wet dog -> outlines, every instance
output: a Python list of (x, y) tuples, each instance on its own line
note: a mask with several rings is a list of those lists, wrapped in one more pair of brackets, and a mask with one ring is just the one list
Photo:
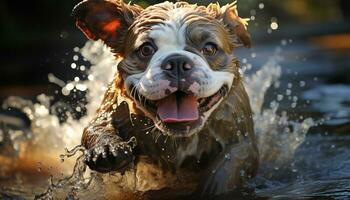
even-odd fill
[[(151, 6), (144, 9), (136, 5), (126, 4), (120, 0), (85, 0), (77, 5), (72, 12), (77, 25), (90, 40), (102, 40), (115, 54), (120, 61), (117, 67), (119, 72), (111, 84), (95, 117), (84, 131), (82, 141), (87, 150), (85, 162), (93, 170), (105, 173), (113, 171), (124, 172), (132, 162), (136, 164), (145, 160), (155, 166), (160, 166), (158, 172), (171, 174), (177, 183), (191, 183), (198, 193), (208, 195), (225, 193), (243, 187), (246, 180), (255, 175), (259, 160), (253, 128), (252, 115), (248, 97), (243, 86), (238, 61), (234, 54), (234, 49), (243, 46), (250, 47), (250, 37), (246, 28), (247, 22), (238, 16), (235, 4), (224, 5), (212, 4), (206, 7), (180, 2), (174, 3), (166, 2)], [(169, 184), (156, 188), (181, 188), (184, 184)], [(153, 173), (153, 179), (158, 176)]]

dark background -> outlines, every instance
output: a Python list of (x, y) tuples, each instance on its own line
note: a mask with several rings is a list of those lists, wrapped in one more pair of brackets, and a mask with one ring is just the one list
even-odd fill
[[(250, 50), (242, 48), (236, 51), (241, 61), (242, 69), (251, 65), (250, 74), (260, 69), (275, 52), (276, 48), (281, 48), (279, 55), (284, 59), (279, 63), (283, 74), (278, 80), (278, 88), (275, 83), (265, 94), (264, 108), (269, 107), (270, 103), (277, 100), (279, 105), (278, 113), (271, 120), (271, 125), (277, 124), (276, 119), (284, 110), (289, 120), (298, 121), (311, 117), (319, 123), (309, 131), (305, 140), (301, 137), (303, 143), (298, 149), (290, 169), (277, 170), (274, 164), (270, 170), (259, 172), (259, 177), (263, 179), (261, 184), (257, 181), (257, 199), (263, 196), (285, 197), (289, 199), (302, 195), (302, 199), (316, 197), (321, 195), (319, 199), (329, 199), (333, 197), (340, 199), (348, 199), (350, 184), (350, 148), (350, 15), (350, 0), (238, 0), (238, 9), (241, 17), (251, 18), (248, 28), (253, 38), (253, 46)], [(70, 68), (73, 61), (80, 67), (83, 63), (88, 69), (89, 65), (79, 57), (79, 63), (72, 60), (78, 53), (72, 49), (83, 46), (88, 39), (77, 29), (70, 15), (72, 9), (79, 0), (29, 0), (23, 1), (1, 0), (0, 7), (0, 106), (4, 99), (10, 96), (18, 96), (34, 100), (41, 92), (55, 97), (50, 108), (50, 113), (59, 117), (60, 122), (64, 122), (69, 115), (78, 118), (85, 114), (84, 106), (86, 102), (84, 93), (79, 91), (70, 93), (67, 97), (63, 95), (60, 87), (48, 82), (48, 75), (52, 74), (65, 81), (72, 81), (76, 77), (86, 79), (86, 72)], [(37, 119), (31, 121), (22, 109), (0, 107), (0, 157), (10, 155), (7, 150), (9, 141), (19, 141), (17, 131), (7, 133), (7, 129), (20, 130), (27, 130), (25, 137), (31, 138), (31, 122), (37, 122)], [(23, 186), (21, 176), (9, 176), (0, 169), (0, 199), (4, 198), (21, 199), (11, 195), (13, 192), (23, 194), (28, 190), (33, 194), (32, 187)], [(288, 144), (281, 142), (288, 135), (282, 134), (272, 145)], [(144, 7), (161, 1), (135, 1)], [(292, 134), (286, 142), (299, 140), (299, 135)], [(190, 0), (205, 5), (212, 1)], [(15, 190), (8, 186), (7, 181), (15, 182)], [(278, 23), (276, 31), (271, 29), (272, 22)], [(44, 122), (51, 121), (50, 116), (44, 115)], [(290, 146), (276, 148), (283, 150), (292, 150)], [(231, 2), (234, 0), (218, 0), (222, 4)], [(16, 191), (19, 183), (25, 190)], [(257, 83), (265, 85), (267, 81), (263, 79)], [(82, 112), (77, 112), (76, 107), (83, 108)], [(290, 129), (289, 125), (283, 124), (281, 127)], [(38, 129), (35, 133), (47, 133)], [(283, 100), (278, 101), (278, 96), (283, 96)], [(41, 120), (40, 112), (35, 117)], [(41, 123), (38, 128), (47, 127)], [(33, 185), (33, 189), (37, 189), (38, 185)], [(291, 171), (296, 166), (297, 172)], [(291, 106), (297, 102), (296, 106)], [(7, 190), (7, 186), (12, 190)]]
[[(64, 80), (72, 80), (77, 74), (69, 68), (73, 54), (73, 47), (82, 47), (86, 40), (82, 33), (75, 27), (74, 22), (70, 15), (72, 9), (79, 0), (49, 0), (19, 1), (5, 0), (0, 3), (0, 47), (1, 51), (0, 58), (0, 100), (10, 95), (16, 95), (31, 98), (41, 93), (51, 93), (53, 89), (49, 87), (47, 75), (51, 73)], [(349, 28), (349, 16), (350, 0), (268, 0), (264, 1), (252, 0), (239, 0), (238, 5), (240, 15), (249, 18), (253, 13), (256, 19), (250, 23), (249, 28), (253, 36), (254, 45), (277, 42), (284, 37), (305, 39), (321, 35), (347, 32)], [(278, 20), (279, 29), (270, 33), (266, 32), (272, 20)], [(132, 1), (144, 6), (162, 1)], [(206, 5), (209, 1), (196, 1), (191, 1)], [(260, 3), (264, 3), (264, 9), (259, 8)], [(218, 1), (224, 3), (233, 1)]]

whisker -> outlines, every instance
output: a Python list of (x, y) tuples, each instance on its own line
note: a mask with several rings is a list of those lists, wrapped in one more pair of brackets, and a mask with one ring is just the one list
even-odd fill
[(135, 86), (134, 98), (137, 99), (141, 106), (145, 107), (145, 101), (146, 99), (141, 97), (143, 96), (137, 91), (137, 87)]
[[(156, 133), (157, 128), (156, 127), (155, 125), (151, 130), (150, 132), (155, 133)], [(155, 139), (156, 134), (152, 134), (153, 138), (154, 141)]]
[(138, 99), (142, 107), (143, 106), (144, 108), (144, 104), (143, 104), (141, 95), (138, 93), (137, 92)]
[(177, 142), (177, 138), (175, 138), (174, 141), (174, 149), (177, 149), (178, 145)]
[(136, 99), (135, 95), (136, 93), (136, 86), (134, 85), (131, 90), (131, 94), (132, 98)]
[(164, 143), (167, 143), (167, 141), (169, 137), (167, 134), (164, 141)]
[(143, 106), (146, 107), (147, 100), (144, 96), (141, 100), (143, 99)]
[(146, 130), (150, 130), (150, 129), (155, 127), (154, 123), (153, 125), (150, 126), (143, 129), (145, 131)]
[(155, 143), (157, 143), (160, 136), (160, 133), (158, 131), (155, 138)]
[[(130, 94), (133, 99), (135, 99), (136, 87), (134, 84), (133, 87), (131, 89)], [(134, 123), (131, 115), (129, 115), (131, 124), (132, 124), (133, 127), (134, 125)]]

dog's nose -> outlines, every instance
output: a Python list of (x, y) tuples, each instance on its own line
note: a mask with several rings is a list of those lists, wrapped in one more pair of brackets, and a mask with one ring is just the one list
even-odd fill
[(176, 77), (177, 78), (185, 76), (193, 69), (194, 65), (193, 61), (189, 58), (187, 56), (176, 54), (175, 54), (167, 57), (163, 62), (161, 68), (169, 75), (175, 78)]

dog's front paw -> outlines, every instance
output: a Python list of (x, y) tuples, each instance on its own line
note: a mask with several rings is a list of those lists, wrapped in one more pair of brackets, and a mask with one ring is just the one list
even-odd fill
[(107, 136), (103, 136), (99, 138), (97, 142), (94, 146), (87, 150), (87, 152), (85, 155), (85, 163), (89, 166), (91, 170), (97, 171), (103, 173), (114, 171), (122, 172), (132, 163), (134, 159), (134, 155), (132, 153), (132, 149), (135, 145), (135, 139), (133, 138), (128, 142), (122, 141), (117, 135), (113, 136), (109, 135)]

